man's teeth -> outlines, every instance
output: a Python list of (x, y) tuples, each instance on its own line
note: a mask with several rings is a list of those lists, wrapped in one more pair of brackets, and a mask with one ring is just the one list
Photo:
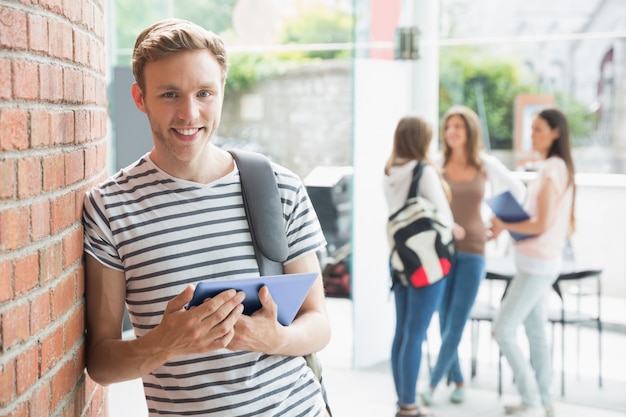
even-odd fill
[(199, 129), (198, 128), (195, 128), (191, 129), (175, 129), (179, 134), (184, 135), (192, 135), (199, 131)]

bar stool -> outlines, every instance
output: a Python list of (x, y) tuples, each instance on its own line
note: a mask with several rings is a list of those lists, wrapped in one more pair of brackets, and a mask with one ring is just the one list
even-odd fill
[[(565, 395), (565, 374), (564, 370), (565, 346), (565, 324), (576, 324), (577, 326), (585, 322), (595, 322), (598, 333), (598, 386), (602, 388), (602, 333), (601, 310), (601, 281), (602, 269), (591, 269), (587, 270), (582, 270), (561, 274), (557, 280), (552, 286), (561, 301), (561, 308), (558, 310), (549, 311), (549, 321), (552, 325), (552, 350), (554, 350), (554, 330), (556, 324), (560, 324), (561, 328), (561, 396)], [(595, 280), (597, 304), (596, 314), (592, 314), (581, 312), (580, 305), (580, 298), (582, 294), (580, 289), (582, 280)], [(561, 286), (562, 284), (576, 282), (577, 288), (577, 306), (575, 310), (570, 309), (566, 309), (566, 303)], [(579, 361), (579, 354), (577, 358)]]

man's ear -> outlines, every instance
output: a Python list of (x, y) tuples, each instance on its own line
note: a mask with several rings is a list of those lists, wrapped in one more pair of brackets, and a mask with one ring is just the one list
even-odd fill
[(136, 82), (132, 84), (131, 89), (131, 93), (136, 106), (139, 110), (145, 113), (146, 113), (143, 93), (141, 89), (137, 83)]

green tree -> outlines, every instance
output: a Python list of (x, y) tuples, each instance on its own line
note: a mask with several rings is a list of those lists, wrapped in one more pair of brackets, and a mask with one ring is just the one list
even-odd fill
[[(116, 47), (121, 51), (131, 51), (134, 46), (134, 42), (141, 31), (153, 23), (168, 16), (182, 18), (193, 22), (216, 33), (221, 34), (232, 30), (232, 13), (236, 0), (207, 1), (203, 0), (115, 0), (115, 19)], [(116, 62), (120, 65), (130, 65), (130, 52), (120, 54), (120, 58)]]
[[(278, 38), (279, 44), (313, 44), (336, 43), (347, 43), (352, 41), (354, 24), (352, 15), (337, 11), (331, 10), (321, 7), (317, 7), (300, 14), (293, 19), (287, 22)], [(319, 51), (311, 51), (298, 54), (304, 58), (321, 59), (330, 59), (349, 58), (351, 55), (351, 50), (321, 50)]]
[[(520, 93), (533, 91), (534, 87), (522, 83), (522, 65), (511, 58), (489, 55), (474, 47), (452, 47), (442, 49), (440, 55), (440, 81), (439, 114), (441, 118), (448, 108), (456, 104), (461, 104), (471, 108), (480, 114), (478, 110), (480, 105), (484, 106), (487, 126), (492, 148), (511, 149), (512, 145), (514, 114), (514, 103), (516, 95)], [(482, 92), (482, 104), (480, 101)]]

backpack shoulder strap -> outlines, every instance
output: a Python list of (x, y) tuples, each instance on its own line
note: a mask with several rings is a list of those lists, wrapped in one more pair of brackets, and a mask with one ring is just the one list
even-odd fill
[(419, 161), (413, 170), (413, 178), (411, 184), (409, 188), (409, 192), (407, 200), (416, 197), (419, 193), (419, 183), (425, 163), (421, 161)]
[(288, 258), (288, 245), (285, 232), (281, 199), (274, 171), (268, 159), (260, 153), (238, 150), (229, 151), (235, 160), (239, 170), (244, 206), (261, 275), (274, 275), (283, 273), (282, 263)]

